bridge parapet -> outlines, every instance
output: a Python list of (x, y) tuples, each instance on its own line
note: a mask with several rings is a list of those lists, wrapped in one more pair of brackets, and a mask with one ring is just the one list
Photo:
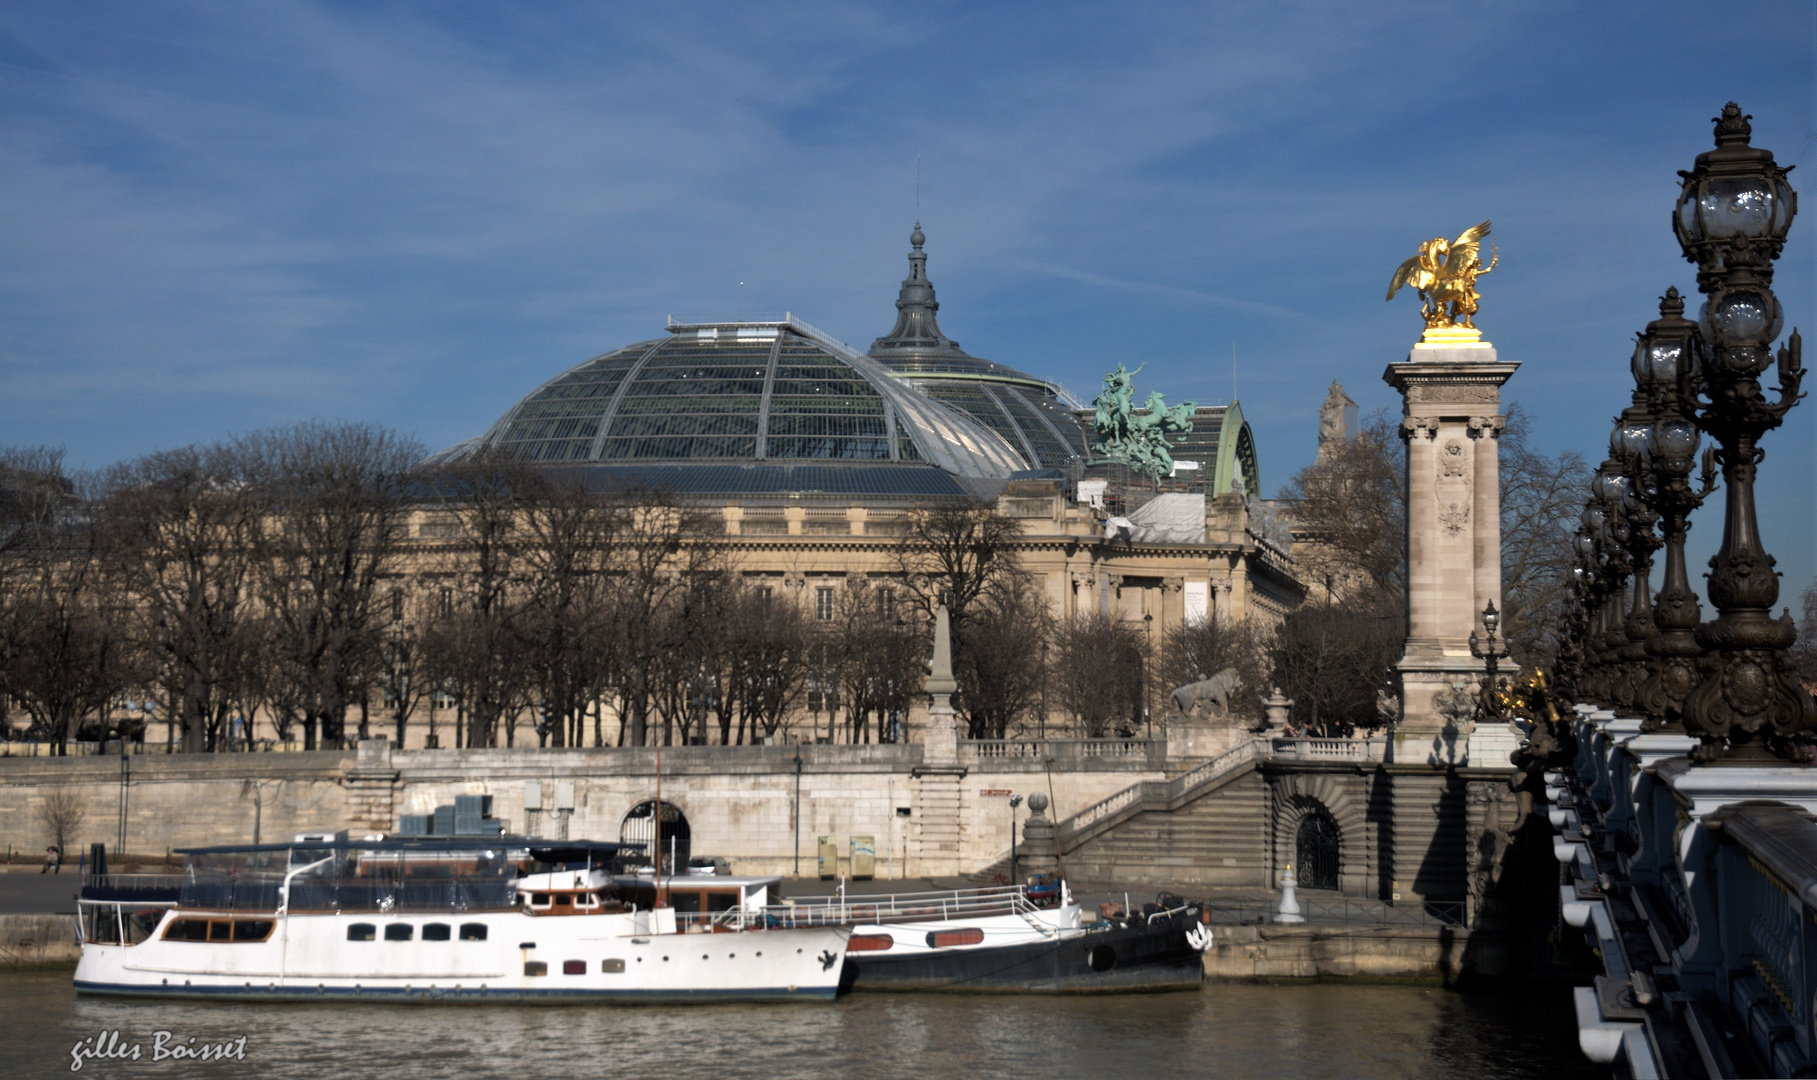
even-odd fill
[(1547, 803), (1535, 806), (1561, 833), (1553, 849), (1566, 871), (1559, 898), (1565, 923), (1581, 928), (1605, 968), (1594, 985), (1576, 990), (1581, 1047), (1588, 1056), (1632, 1075), (1789, 1076), (1817, 1073), (1817, 770), (1781, 764), (1695, 766), (1686, 755), (1697, 743), (1687, 736), (1640, 732), (1637, 720), (1581, 709), (1575, 727), (1578, 753), (1571, 765), (1545, 774)]

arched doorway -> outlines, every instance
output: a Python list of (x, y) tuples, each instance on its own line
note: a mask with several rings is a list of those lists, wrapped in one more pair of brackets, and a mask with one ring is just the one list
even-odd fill
[(1304, 888), (1336, 891), (1339, 887), (1339, 869), (1340, 835), (1336, 823), (1328, 813), (1322, 810), (1314, 810), (1303, 817), (1298, 828), (1295, 846), (1298, 884)]
[[(678, 807), (664, 801), (662, 805), (661, 841), (664, 873), (684, 872), (691, 849), (691, 833), (688, 821)], [(626, 861), (650, 866), (654, 861), (653, 845), (656, 839), (656, 800), (648, 800), (634, 806), (626, 815), (621, 824), (620, 843), (643, 845), (641, 855), (627, 854)]]

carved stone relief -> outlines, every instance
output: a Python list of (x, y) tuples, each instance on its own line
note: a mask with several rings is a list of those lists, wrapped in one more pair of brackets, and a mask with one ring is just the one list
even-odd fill
[(1470, 480), (1468, 474), (1468, 457), (1463, 443), (1453, 437), (1443, 445), (1440, 457), (1440, 475), (1438, 481), (1439, 520), (1449, 534), (1457, 535), (1468, 525), (1470, 510)]

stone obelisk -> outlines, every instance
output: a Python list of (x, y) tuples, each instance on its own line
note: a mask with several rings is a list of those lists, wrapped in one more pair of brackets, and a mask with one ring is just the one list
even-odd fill
[(1397, 745), (1411, 752), (1417, 740), (1444, 761), (1456, 762), (1471, 730), (1461, 686), (1473, 697), (1483, 675), (1483, 663), (1471, 655), (1469, 639), (1473, 631), (1486, 635), (1481, 614), (1489, 602), (1502, 606), (1498, 438), (1505, 423), (1500, 411), (1500, 389), (1520, 365), (1499, 361), (1494, 347), (1473, 328), (1429, 328), (1404, 362), (1389, 364), (1383, 378), (1404, 396), (1402, 434), (1407, 443), (1406, 468), (1407, 642), (1398, 667), (1402, 706)]

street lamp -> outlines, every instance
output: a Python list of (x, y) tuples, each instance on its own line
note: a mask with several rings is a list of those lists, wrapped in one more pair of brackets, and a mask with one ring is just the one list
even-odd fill
[(1799, 686), (1788, 651), (1797, 634), (1789, 615), (1773, 621), (1769, 613), (1780, 592), (1774, 561), (1761, 544), (1754, 500), (1755, 472), (1763, 455), (1757, 443), (1797, 403), (1802, 375), (1800, 336), (1795, 331), (1777, 353), (1777, 401), (1765, 401), (1759, 378), (1775, 360), (1772, 344), (1782, 328), (1782, 310), (1771, 288), (1773, 268), (1796, 210), (1796, 196), (1770, 151), (1751, 147), (1749, 118), (1731, 101), (1715, 121), (1716, 149), (1700, 154), (1684, 178), (1673, 225), (1686, 259), (1698, 265), (1697, 286), (1707, 297), (1697, 321), (1707, 349), (1692, 352), (1681, 375), (1695, 420), (1717, 442), (1725, 489), (1724, 535), (1708, 576), (1708, 594), (1718, 617), (1697, 627), (1696, 640), (1705, 650), (1701, 682), (1686, 699), (1682, 713), (1686, 731), (1702, 740), (1694, 759), (1777, 757), (1809, 763), (1813, 750), (1800, 739), (1817, 730), (1817, 702)]
[(1010, 885), (1013, 887), (1017, 880), (1017, 845), (1015, 812), (1024, 800), (1022, 795), (1013, 795), (1009, 797), (1011, 836), (1011, 856), (1009, 870)]
[(1620, 470), (1620, 491), (1615, 494), (1621, 508), (1625, 529), (1622, 537), (1631, 573), (1630, 605), (1613, 637), (1616, 664), (1612, 697), (1616, 703), (1630, 710), (1635, 707), (1648, 675), (1647, 640), (1657, 634), (1651, 605), (1650, 580), (1654, 554), (1662, 544), (1653, 528), (1660, 518), (1653, 505), (1644, 459), (1646, 444), (1653, 417), (1649, 400), (1637, 386), (1630, 405), (1616, 419), (1610, 442), (1610, 457)]
[(1149, 655), (1152, 651), (1152, 638), (1153, 618), (1152, 614), (1143, 614), (1145, 637), (1142, 671), (1142, 711), (1146, 738), (1152, 741), (1152, 726), (1150, 722), (1149, 703), (1150, 694), (1149, 681)]
[(1644, 642), (1651, 668), (1635, 702), (1646, 713), (1645, 726), (1650, 731), (1681, 722), (1684, 700), (1699, 681), (1696, 661), (1703, 653), (1693, 634), (1702, 617), (1698, 600), (1689, 583), (1684, 551), (1690, 513), (1699, 507), (1715, 485), (1713, 448), (1704, 450), (1702, 490), (1694, 490), (1690, 480), (1700, 441), (1700, 432), (1687, 415), (1688, 404), (1679, 389), (1691, 356), (1704, 347), (1695, 324), (1683, 317), (1684, 302), (1676, 288), (1669, 288), (1659, 303), (1659, 316), (1639, 335), (1631, 366), (1638, 391), (1647, 397), (1654, 418), (1641, 451), (1646, 496), (1658, 515), (1666, 558), (1662, 582), (1652, 608), (1656, 634)]
[(1497, 688), (1499, 661), (1511, 655), (1504, 638), (1498, 638), (1497, 632), (1501, 617), (1491, 599), (1486, 605), (1480, 617), (1486, 633), (1486, 641), (1480, 638), (1474, 630), (1469, 636), (1470, 654), (1485, 661), (1485, 677), (1480, 696), (1485, 712), (1493, 713), (1500, 712), (1495, 703), (1494, 694)]

